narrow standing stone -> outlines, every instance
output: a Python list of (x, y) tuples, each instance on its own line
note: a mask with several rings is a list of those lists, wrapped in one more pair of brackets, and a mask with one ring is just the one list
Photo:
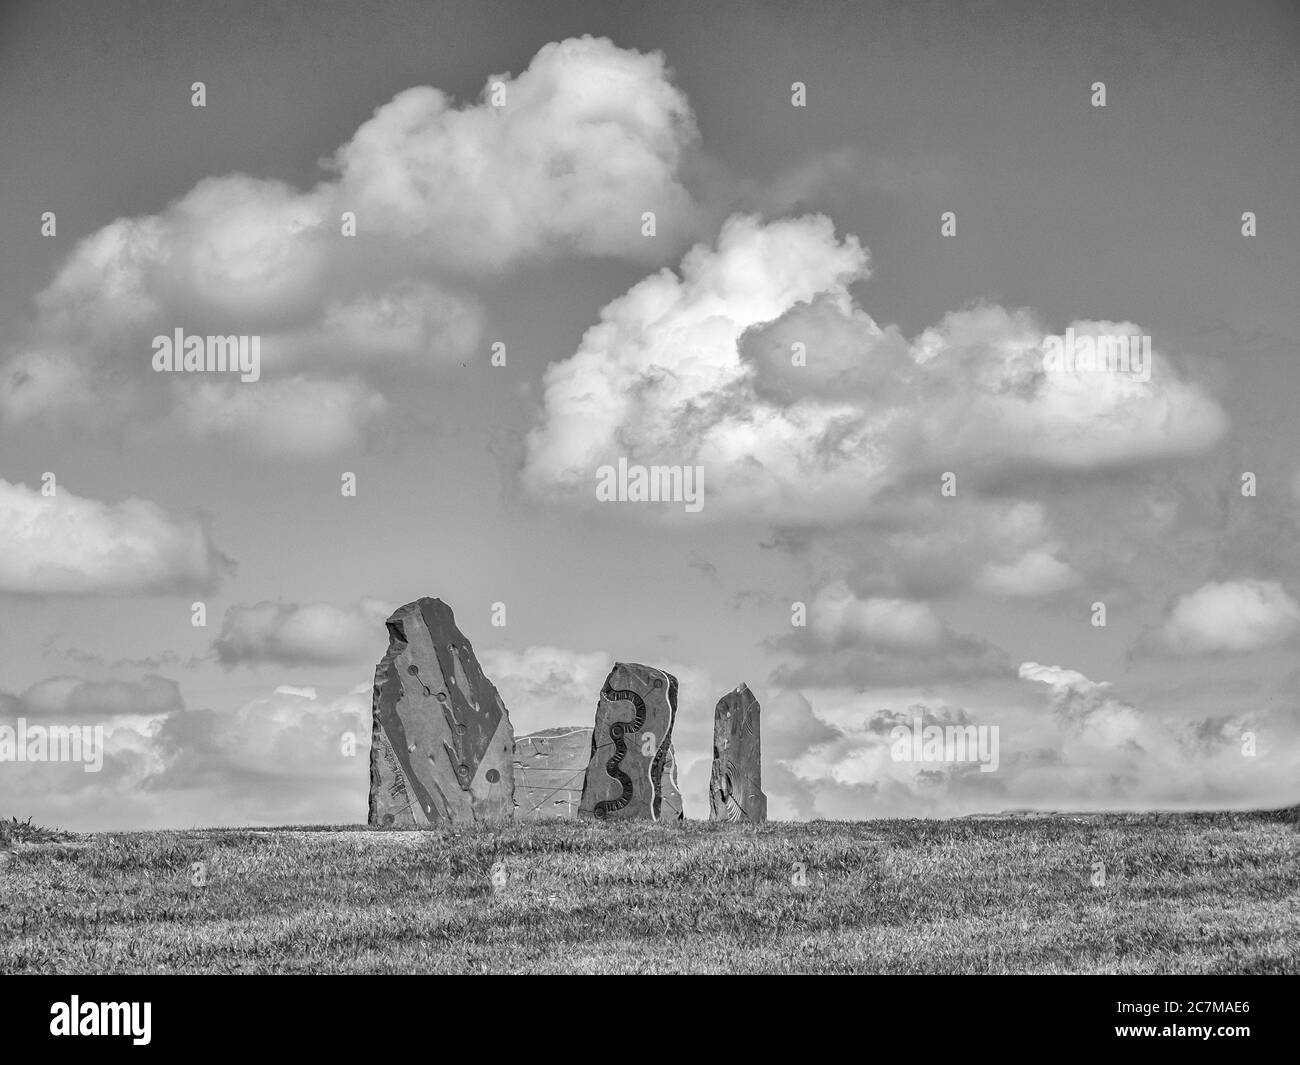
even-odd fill
[(766, 820), (767, 800), (761, 788), (760, 704), (743, 682), (719, 700), (715, 709), (713, 758), (710, 782), (710, 820), (762, 822)]

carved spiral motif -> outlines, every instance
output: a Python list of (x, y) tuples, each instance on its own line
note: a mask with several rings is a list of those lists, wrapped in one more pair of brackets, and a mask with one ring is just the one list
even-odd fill
[(724, 812), (721, 820), (729, 822), (745, 820), (745, 813), (743, 807), (736, 797), (734, 782), (740, 776), (734, 764), (730, 759), (725, 759), (719, 787), (719, 796), (722, 801)]

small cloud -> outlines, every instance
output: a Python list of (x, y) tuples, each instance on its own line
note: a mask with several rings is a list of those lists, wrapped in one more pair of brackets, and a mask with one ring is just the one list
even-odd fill
[(1159, 642), (1165, 650), (1177, 655), (1196, 655), (1221, 653), (1242, 654), (1291, 642), (1300, 634), (1300, 606), (1276, 581), (1244, 580), (1209, 582), (1192, 592), (1178, 598), (1159, 634)]
[(782, 687), (826, 687), (838, 684), (863, 685), (900, 684), (914, 681), (1001, 676), (1011, 671), (1005, 652), (976, 638), (954, 632), (927, 603), (895, 598), (857, 596), (843, 580), (822, 587), (808, 607), (808, 625), (775, 642), (798, 656), (797, 661), (777, 667), (771, 680)]
[[(227, 666), (273, 663), (286, 666), (319, 665), (324, 666), (379, 659), (385, 646), (384, 623), (393, 608), (378, 600), (364, 599), (354, 606), (340, 607), (325, 603), (300, 604), (265, 601), (251, 605), (237, 604), (227, 609), (220, 634), (213, 645), (219, 661)], [(300, 689), (289, 694), (302, 694), (310, 689)]]

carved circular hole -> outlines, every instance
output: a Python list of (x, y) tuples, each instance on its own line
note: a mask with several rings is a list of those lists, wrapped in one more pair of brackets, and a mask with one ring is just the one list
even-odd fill
[(494, 769), (490, 769), (485, 773), (486, 778), (489, 783), (497, 783), (500, 779), (500, 774), (498, 770)]
[(410, 664), (407, 668), (408, 675), (417, 676), (419, 672), (418, 666), (414, 664)]
[(458, 735), (462, 735), (466, 733), (467, 729), (466, 725), (458, 722), (455, 727), (455, 731), (456, 731)]

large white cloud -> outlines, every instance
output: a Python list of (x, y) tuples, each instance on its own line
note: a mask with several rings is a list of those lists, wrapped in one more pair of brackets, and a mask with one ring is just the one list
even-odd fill
[(1165, 649), (1177, 654), (1244, 653), (1279, 645), (1300, 636), (1300, 606), (1277, 581), (1243, 580), (1209, 582), (1194, 591), (1178, 598), (1160, 632), (1160, 640)]
[(58, 485), (54, 496), (0, 479), (0, 592), (35, 594), (75, 594), (200, 591), (213, 589), (231, 564), (214, 545), (208, 525), (199, 517), (174, 517), (152, 501), (132, 498), (112, 505), (74, 495), (65, 487)]
[[(659, 245), (693, 229), (695, 206), (677, 176), (683, 153), (697, 137), (686, 95), (672, 85), (662, 55), (618, 49), (609, 40), (584, 37), (543, 46), (522, 74), (490, 76), (479, 103), (457, 109), (444, 93), (428, 86), (406, 90), (376, 112), (335, 155), (340, 174), (339, 203), (357, 213), (362, 227), (419, 245), (422, 255), (459, 269), (495, 270), (526, 257), (559, 250), (654, 261), (662, 252), (641, 233), (643, 211), (656, 212)], [(501, 107), (493, 103), (497, 85), (505, 92)]]
[[(227, 428), (264, 453), (322, 455), (354, 448), (365, 423), (382, 418), (387, 408), (373, 384), (350, 376), (463, 361), (481, 344), (482, 310), (454, 281), (561, 254), (610, 255), (650, 264), (677, 252), (701, 217), (677, 172), (697, 135), (688, 103), (659, 55), (620, 49), (607, 40), (586, 37), (545, 46), (522, 74), (489, 77), (481, 101), (458, 107), (434, 87), (410, 88), (377, 110), (331, 158), (329, 177), (308, 190), (241, 173), (206, 178), (155, 215), (117, 219), (80, 241), (36, 300), (36, 316), (0, 353), (0, 425), (77, 418), (79, 428), (112, 421), (171, 425), (166, 412), (179, 403), (182, 426), (201, 436)], [(151, 369), (151, 339), (179, 328), (192, 335), (261, 336), (264, 380), (229, 395), (214, 382), (181, 389)], [(304, 423), (304, 405), (319, 399), (330, 409), (314, 428)], [(659, 236), (642, 236), (642, 213), (656, 212)], [(341, 235), (344, 212), (356, 215), (356, 237)], [(505, 84), (505, 104), (494, 106), (493, 84)]]
[[(1225, 430), (1225, 417), (1215, 401), (1156, 350), (1150, 380), (1115, 373), (1046, 371), (1044, 332), (1029, 313), (985, 305), (958, 311), (908, 344), (894, 327), (881, 328), (857, 306), (847, 286), (867, 276), (867, 254), (852, 235), (837, 240), (831, 221), (819, 215), (764, 223), (740, 214), (724, 223), (715, 247), (697, 246), (683, 259), (679, 275), (665, 270), (645, 279), (605, 307), (573, 356), (547, 371), (542, 417), (529, 438), (523, 480), (536, 494), (595, 502), (596, 469), (625, 457), (633, 464), (703, 466), (706, 476), (704, 517), (744, 515), (796, 524), (819, 524), (868, 515), (881, 491), (928, 477), (937, 493), (939, 472), (953, 470), (973, 479), (1021, 468), (1092, 469), (1192, 454), (1212, 446)], [(1029, 558), (1013, 569), (988, 573), (989, 585), (1013, 596), (1064, 587), (1073, 576), (1044, 558)], [(1141, 331), (1129, 323), (1077, 322), (1078, 333), (1125, 336)]]

